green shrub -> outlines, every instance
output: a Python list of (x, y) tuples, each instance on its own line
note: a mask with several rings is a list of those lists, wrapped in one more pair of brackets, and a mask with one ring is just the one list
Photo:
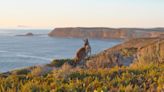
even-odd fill
[(73, 64), (74, 60), (72, 59), (64, 59), (56, 60), (57, 59), (53, 60), (50, 64), (47, 64), (47, 66), (56, 67), (61, 67), (64, 63), (68, 62), (71, 66)]
[(12, 72), (12, 74), (19, 75), (26, 75), (31, 72), (29, 69), (18, 69), (20, 70), (16, 70)]

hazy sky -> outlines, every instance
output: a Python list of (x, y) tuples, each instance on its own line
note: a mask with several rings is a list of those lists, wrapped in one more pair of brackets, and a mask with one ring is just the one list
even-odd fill
[(21, 27), (42, 28), (67, 27), (71, 26), (74, 27), (80, 26), (83, 27), (101, 27), (99, 26), (108, 27), (164, 27), (164, 0), (0, 0), (0, 28), (12, 28)]

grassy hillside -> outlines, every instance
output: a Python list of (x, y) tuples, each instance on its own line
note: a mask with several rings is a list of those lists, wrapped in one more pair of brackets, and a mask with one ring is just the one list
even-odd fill
[(45, 73), (41, 73), (41, 67), (38, 67), (32, 71), (30, 72), (25, 71), (27, 70), (18, 70), (17, 73), (14, 73), (10, 75), (6, 76), (2, 74), (0, 78), (0, 92), (51, 92), (87, 92), (94, 92), (92, 91), (99, 92), (106, 92), (110, 91), (115, 92), (119, 91), (124, 92), (143, 92), (147, 91), (156, 92), (164, 91), (164, 65), (156, 66), (158, 65), (147, 65), (144, 67), (137, 67), (133, 66), (129, 67), (124, 67), (118, 68), (120, 67), (114, 67), (109, 69), (105, 68), (93, 69), (89, 69), (73, 68), (69, 65), (65, 65), (60, 69), (54, 69), (50, 71)]
[[(45, 65), (41, 66), (35, 66), (31, 67), (0, 74), (0, 92), (109, 92), (107, 91), (116, 92), (164, 92), (164, 64), (163, 57), (164, 53), (163, 46), (164, 48), (164, 43), (163, 39), (153, 38), (155, 39), (145, 39), (134, 39), (104, 51), (98, 54), (87, 59), (85, 63), (82, 65), (73, 66), (74, 60), (70, 59), (53, 60), (50, 64)], [(121, 63), (130, 63), (127, 61), (132, 60), (130, 64), (119, 67), (115, 60), (117, 59)], [(117, 57), (115, 56), (115, 52), (119, 53), (121, 56)], [(132, 57), (137, 59), (128, 59)]]

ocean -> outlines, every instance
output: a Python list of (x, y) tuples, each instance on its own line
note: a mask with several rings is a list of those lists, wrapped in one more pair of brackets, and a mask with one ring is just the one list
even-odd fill
[[(75, 54), (78, 49), (83, 46), (83, 40), (78, 38), (63, 38), (49, 37), (47, 34), (52, 30), (30, 29), (0, 29), (0, 72), (5, 72), (25, 67), (36, 65), (40, 65), (49, 63), (54, 59), (73, 58), (75, 57)], [(115, 39), (107, 40), (89, 39), (91, 47), (92, 47), (92, 54), (95, 54), (100, 52), (106, 49), (121, 43), (124, 41), (120, 40), (113, 40)], [(28, 33), (29, 32), (31, 32), (37, 35), (31, 36), (17, 36), (15, 35), (20, 35)]]

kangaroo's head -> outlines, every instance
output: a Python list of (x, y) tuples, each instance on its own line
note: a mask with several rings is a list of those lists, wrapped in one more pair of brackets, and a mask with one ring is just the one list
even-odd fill
[(89, 44), (88, 38), (87, 38), (83, 40), (84, 42), (84, 46), (90, 45)]

